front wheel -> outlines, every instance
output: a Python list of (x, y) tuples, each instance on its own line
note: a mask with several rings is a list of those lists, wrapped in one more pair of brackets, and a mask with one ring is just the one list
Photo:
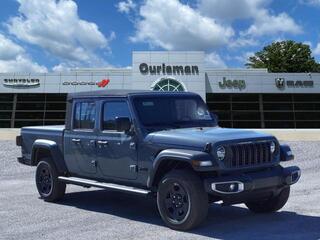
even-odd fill
[(66, 184), (59, 181), (58, 178), (58, 173), (55, 166), (52, 163), (51, 159), (43, 159), (38, 163), (36, 171), (36, 183), (37, 189), (41, 197), (46, 201), (52, 202), (57, 201), (63, 197), (65, 193), (66, 188)]
[(264, 213), (275, 212), (281, 209), (286, 203), (289, 197), (290, 193), (290, 187), (285, 187), (279, 194), (268, 199), (263, 201), (247, 202), (245, 204), (252, 212), (259, 213)]
[(167, 226), (175, 230), (185, 231), (193, 228), (197, 226), (206, 218), (208, 209), (208, 195), (205, 191), (201, 180), (194, 172), (187, 170), (175, 170), (165, 175), (159, 184), (157, 196), (157, 203), (160, 214), (163, 220)]

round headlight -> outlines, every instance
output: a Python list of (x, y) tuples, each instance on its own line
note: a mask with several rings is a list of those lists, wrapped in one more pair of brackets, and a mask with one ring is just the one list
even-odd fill
[(217, 154), (218, 160), (222, 161), (223, 160), (224, 160), (226, 152), (224, 147), (223, 146), (219, 146), (217, 149)]
[(275, 142), (271, 142), (270, 147), (270, 152), (273, 154), (274, 153), (276, 149), (276, 145)]

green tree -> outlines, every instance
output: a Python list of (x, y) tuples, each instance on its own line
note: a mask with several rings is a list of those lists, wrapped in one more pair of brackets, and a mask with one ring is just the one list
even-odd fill
[(262, 51), (256, 52), (254, 56), (248, 58), (248, 62), (246, 64), (247, 67), (252, 68), (267, 68), (271, 72), (320, 72), (320, 64), (315, 61), (314, 57), (312, 57), (311, 52), (309, 45), (304, 44), (295, 42), (291, 40), (286, 41), (275, 42), (270, 45), (264, 47)]

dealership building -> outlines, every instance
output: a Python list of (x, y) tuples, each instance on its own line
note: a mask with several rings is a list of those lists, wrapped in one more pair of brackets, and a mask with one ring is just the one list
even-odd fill
[(68, 72), (38, 73), (0, 73), (0, 127), (5, 128), (33, 125), (49, 125), (64, 124), (67, 93), (85, 91), (92, 91), (104, 89), (137, 89), (161, 91), (189, 91), (197, 93), (205, 100), (210, 110), (218, 115), (220, 126), (238, 128), (320, 128), (320, 73), (270, 73), (265, 69), (218, 69), (206, 66), (204, 52), (195, 51), (177, 52), (140, 51), (132, 53), (132, 68), (75, 69)]

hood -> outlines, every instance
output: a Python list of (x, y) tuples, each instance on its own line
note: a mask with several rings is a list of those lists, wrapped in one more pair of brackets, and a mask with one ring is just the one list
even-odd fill
[(210, 127), (208, 128), (187, 128), (167, 130), (150, 133), (146, 138), (153, 143), (180, 147), (184, 146), (188, 146), (194, 148), (202, 148), (208, 143), (214, 143), (231, 142), (233, 143), (249, 141), (254, 141), (268, 139), (276, 139), (271, 135), (250, 130), (238, 129), (234, 129), (215, 127)]

